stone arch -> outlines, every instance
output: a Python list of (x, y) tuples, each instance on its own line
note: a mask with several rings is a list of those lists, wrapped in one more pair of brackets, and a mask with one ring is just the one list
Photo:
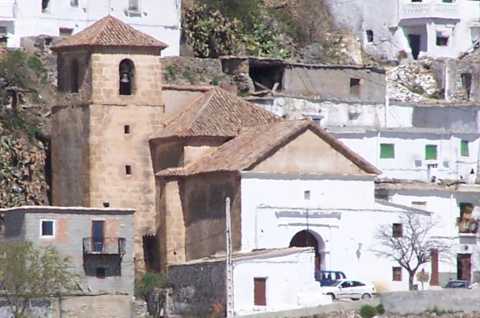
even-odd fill
[(303, 230), (296, 233), (291, 239), (289, 247), (313, 247), (315, 251), (315, 272), (325, 267), (325, 244), (321, 236), (314, 232), (310, 230)]
[(120, 62), (119, 67), (119, 95), (133, 95), (135, 91), (135, 66), (133, 62), (129, 59), (125, 59)]

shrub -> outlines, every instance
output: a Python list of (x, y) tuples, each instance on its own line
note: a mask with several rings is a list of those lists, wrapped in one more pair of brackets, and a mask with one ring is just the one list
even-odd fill
[(363, 318), (370, 318), (374, 317), (377, 313), (376, 308), (370, 305), (363, 305), (360, 309), (360, 316)]
[(385, 309), (383, 305), (384, 304), (379, 304), (375, 307), (377, 314), (382, 315), (385, 313)]
[(140, 279), (135, 280), (135, 295), (144, 299), (147, 299), (148, 295), (156, 288), (162, 288), (166, 287), (167, 283), (166, 277), (164, 273), (146, 272)]

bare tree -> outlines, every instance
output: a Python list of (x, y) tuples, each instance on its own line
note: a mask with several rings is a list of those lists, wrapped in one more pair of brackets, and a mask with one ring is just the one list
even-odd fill
[(437, 224), (428, 216), (420, 215), (413, 213), (405, 213), (400, 216), (398, 224), (402, 224), (400, 231), (394, 232), (391, 224), (381, 226), (376, 234), (376, 238), (379, 243), (380, 248), (374, 252), (380, 256), (388, 258), (394, 261), (408, 272), (409, 278), (409, 289), (414, 290), (414, 278), (417, 271), (422, 265), (428, 263), (431, 259), (431, 254), (432, 250), (437, 250), (439, 255), (445, 256), (449, 252), (450, 248), (449, 244), (442, 240), (432, 238), (432, 231)]
[(13, 317), (18, 318), (22, 318), (27, 317), (28, 309), (31, 300), (35, 299), (53, 297), (59, 297), (64, 292), (70, 291), (76, 288), (77, 284), (77, 276), (69, 271), (70, 264), (68, 259), (61, 257), (53, 247), (40, 248), (33, 246), (31, 242), (2, 242), (0, 245), (0, 289), (12, 313)]

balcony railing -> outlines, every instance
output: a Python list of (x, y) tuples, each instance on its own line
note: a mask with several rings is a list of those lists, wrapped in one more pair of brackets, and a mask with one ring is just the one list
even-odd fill
[(399, 16), (400, 20), (408, 19), (431, 18), (458, 19), (460, 19), (459, 12), (456, 2), (450, 3), (432, 2), (434, 3), (400, 3), (400, 9)]
[(478, 231), (479, 225), (479, 221), (475, 219), (464, 219), (458, 218), (457, 221), (457, 225), (459, 229), (459, 233), (464, 234), (476, 234)]
[(89, 237), (83, 239), (83, 255), (118, 255), (122, 256), (125, 254), (126, 242), (126, 238), (105, 238), (101, 239)]
[(15, 1), (13, 0), (0, 0), (0, 18), (5, 19), (11, 19), (13, 20), (16, 16), (16, 8)]

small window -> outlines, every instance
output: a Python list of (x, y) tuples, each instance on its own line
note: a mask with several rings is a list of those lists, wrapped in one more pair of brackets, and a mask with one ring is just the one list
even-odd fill
[(420, 209), (425, 209), (427, 204), (427, 202), (425, 201), (412, 201), (411, 204), (412, 207)]
[(437, 145), (426, 145), (425, 148), (425, 159), (428, 160), (437, 160)]
[(266, 278), (254, 278), (254, 305), (257, 306), (266, 306)]
[(128, 10), (130, 11), (139, 12), (140, 10), (139, 0), (129, 0), (129, 5)]
[(69, 36), (73, 34), (73, 28), (60, 27), (59, 30), (59, 36), (60, 36), (64, 37)]
[(449, 38), (448, 36), (445, 36), (440, 33), (437, 32), (436, 43), (437, 46), (448, 46)]
[(130, 125), (124, 125), (124, 134), (130, 134)]
[(74, 7), (78, 7), (79, 5), (79, 0), (70, 0), (70, 6)]
[(130, 165), (126, 165), (125, 168), (125, 174), (127, 175), (131, 175), (132, 173), (132, 167)]
[(96, 270), (96, 277), (102, 279), (104, 279), (106, 276), (106, 268), (102, 267), (97, 267)]
[(392, 267), (392, 276), (393, 281), (402, 281), (402, 268), (400, 267)]
[(374, 40), (374, 35), (373, 30), (367, 30), (366, 33), (367, 42), (370, 43), (372, 43)]
[(43, 13), (48, 12), (50, 0), (42, 0), (41, 3), (41, 8)]
[(392, 224), (392, 236), (395, 238), (399, 238), (403, 237), (403, 225), (400, 223), (396, 223)]
[(357, 78), (350, 78), (350, 95), (355, 96), (360, 96), (360, 91), (361, 79)]
[(460, 144), (461, 152), (461, 156), (466, 157), (470, 156), (469, 155), (469, 142), (466, 140), (461, 140), (461, 146)]
[(394, 144), (381, 144), (380, 147), (380, 158), (385, 159), (392, 159), (395, 157)]
[(43, 238), (51, 238), (55, 236), (55, 224), (54, 220), (41, 220), (41, 225), (40, 232), (41, 230), (40, 236)]
[(304, 199), (306, 200), (310, 200), (311, 192), (309, 190), (305, 190), (307, 191), (304, 191)]
[(104, 201), (103, 203), (103, 207), (106, 208), (110, 207), (110, 203), (108, 201)]

